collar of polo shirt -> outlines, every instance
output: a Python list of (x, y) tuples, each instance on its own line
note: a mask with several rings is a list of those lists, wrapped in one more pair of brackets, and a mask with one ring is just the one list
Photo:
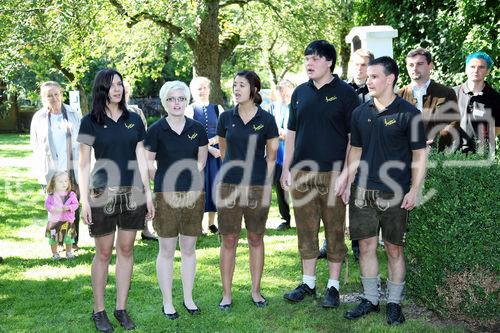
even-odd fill
[[(181, 133), (185, 132), (186, 131), (191, 127), (193, 126), (194, 122), (194, 120), (185, 116), (184, 117), (186, 121), (183, 129)], [(160, 119), (162, 119), (161, 124), (161, 128), (166, 131), (171, 130), (172, 130), (166, 119), (168, 117), (164, 116)]]
[[(233, 109), (232, 114), (235, 118), (236, 116), (241, 118), (238, 111), (239, 107), (237, 104)], [(257, 106), (257, 111), (255, 115), (252, 119), (259, 118), (261, 117), (261, 113), (260, 111), (262, 110), (260, 106)]]
[(376, 107), (374, 103), (374, 100), (372, 99), (368, 101), (368, 105), (380, 114), (390, 111), (397, 111), (397, 108), (402, 99), (401, 97), (397, 96), (396, 97), (390, 105), (389, 105), (384, 109), (379, 111)]

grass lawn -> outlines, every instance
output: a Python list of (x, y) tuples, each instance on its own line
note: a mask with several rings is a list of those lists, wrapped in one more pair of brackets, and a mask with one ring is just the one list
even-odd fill
[[(162, 317), (161, 310), (162, 300), (156, 277), (155, 262), (158, 249), (157, 243), (137, 240), (135, 248), (135, 263), (132, 284), (129, 296), (128, 309), (140, 332), (399, 332), (463, 332), (464, 328), (436, 323), (409, 310), (415, 305), (407, 299), (404, 307), (407, 311), (407, 323), (400, 327), (390, 328), (385, 323), (385, 305), (380, 312), (354, 322), (343, 319), (343, 313), (355, 304), (343, 302), (339, 309), (327, 310), (320, 308), (315, 300), (309, 299), (299, 304), (287, 304), (282, 297), (284, 292), (296, 287), (301, 277), (295, 227), (285, 232), (277, 232), (270, 229), (265, 237), (266, 251), (265, 269), (262, 281), (262, 292), (271, 304), (267, 308), (258, 309), (252, 304), (250, 294), (250, 276), (248, 266), (248, 246), (244, 231), (239, 243), (233, 291), (233, 309), (229, 312), (221, 312), (217, 306), (221, 296), (221, 287), (219, 271), (219, 241), (217, 235), (201, 236), (197, 245), (198, 262), (194, 298), (202, 312), (199, 316), (192, 317), (182, 308), (182, 290), (180, 278), (180, 256), (178, 252), (175, 262), (174, 292), (175, 306), (180, 315), (178, 320), (172, 321)], [(90, 265), (93, 255), (93, 245), (86, 226), (80, 226), (81, 248), (75, 260), (54, 262), (50, 258), (50, 248), (43, 236), (46, 220), (46, 214), (43, 207), (43, 196), (35, 179), (30, 175), (29, 138), (25, 135), (0, 135), (0, 256), (5, 257), (0, 267), (0, 332), (87, 332), (95, 330), (90, 315), (92, 311), (92, 293), (90, 281)], [(355, 261), (349, 259), (349, 280), (345, 281), (343, 272), (341, 279), (341, 295), (360, 292), (359, 270)], [(115, 293), (114, 259), (110, 268), (109, 282), (106, 291), (106, 306), (111, 319)], [(317, 283), (321, 294), (327, 281), (326, 261), (320, 261), (318, 265)], [(277, 209), (275, 204), (271, 211), (269, 225), (275, 227), (279, 222)], [(382, 277), (386, 278), (386, 258), (379, 249)], [(115, 328), (118, 323), (112, 318)]]

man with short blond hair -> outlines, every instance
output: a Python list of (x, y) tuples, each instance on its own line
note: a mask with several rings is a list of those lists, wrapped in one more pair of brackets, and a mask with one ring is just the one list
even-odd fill
[(351, 56), (349, 63), (349, 72), (351, 77), (346, 82), (354, 88), (359, 98), (362, 104), (371, 98), (368, 94), (368, 89), (366, 85), (367, 75), (367, 69), (369, 61), (373, 60), (374, 56), (372, 52), (366, 49), (357, 49)]

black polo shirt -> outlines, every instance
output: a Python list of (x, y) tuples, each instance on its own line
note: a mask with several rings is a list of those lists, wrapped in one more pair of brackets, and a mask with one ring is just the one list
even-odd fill
[[(395, 100), (384, 110), (379, 112), (376, 108), (372, 99), (355, 109), (352, 116), (351, 135), (351, 146), (362, 148), (361, 161), (368, 164), (368, 173), (366, 189), (381, 190), (389, 192), (393, 192), (387, 185), (387, 179), (382, 177), (380, 171), (385, 162), (397, 162), (402, 163), (403, 168), (390, 168), (387, 172), (390, 178), (398, 184), (406, 192), (410, 189), (411, 174), (412, 150), (426, 148), (426, 137), (420, 111), (410, 103), (396, 95)], [(363, 168), (359, 168), (354, 185), (365, 187), (360, 181), (360, 173)]]
[(355, 83), (354, 79), (352, 79), (345, 82), (350, 85), (355, 91), (361, 104), (371, 99), (366, 83), (366, 81), (364, 85), (360, 86), (359, 86)]
[[(208, 138), (204, 127), (198, 122), (192, 119), (185, 117), (186, 121), (182, 131), (179, 135), (172, 129), (164, 116), (149, 127), (146, 135), (145, 144), (145, 148), (150, 151), (156, 153), (157, 169), (154, 179), (154, 192), (189, 191), (187, 190), (198, 191), (203, 190), (204, 184), (202, 174), (197, 171), (198, 152), (199, 148), (208, 144)], [(170, 178), (171, 174), (176, 179)], [(165, 175), (169, 175), (166, 180)]]
[[(238, 107), (225, 112), (220, 115), (217, 128), (217, 135), (226, 139), (226, 151), (223, 160), (222, 172), (225, 168), (224, 165), (231, 162), (249, 162), (253, 164), (245, 164), (245, 168), (250, 172), (250, 184), (244, 185), (264, 185), (266, 177), (267, 167), (265, 156), (265, 151), (267, 140), (278, 137), (278, 129), (274, 117), (259, 106), (256, 115), (246, 124), (244, 124), (238, 113)], [(235, 166), (228, 169), (224, 175), (221, 182), (233, 184), (241, 184), (243, 179), (244, 173), (243, 167)], [(250, 137), (256, 139), (256, 146), (254, 150), (250, 152), (251, 155), (247, 157), (247, 153)]]
[(335, 162), (340, 162), (336, 170), (342, 167), (345, 158), (352, 111), (359, 105), (358, 97), (353, 88), (335, 75), (333, 80), (319, 89), (316, 88), (312, 80), (298, 86), (294, 91), (291, 98), (288, 129), (296, 132), (293, 158), (291, 168), (301, 161), (312, 161), (317, 163), (321, 172), (333, 171)]
[(78, 136), (77, 141), (83, 144), (93, 147), (96, 162), (93, 169), (92, 174), (91, 188), (96, 188), (108, 186), (143, 186), (138, 167), (136, 153), (136, 149), (137, 143), (144, 140), (145, 134), (144, 124), (141, 119), (137, 114), (129, 112), (124, 112), (116, 122), (107, 116), (105, 118), (104, 125), (100, 125), (91, 120), (90, 114), (83, 117), (81, 123)]

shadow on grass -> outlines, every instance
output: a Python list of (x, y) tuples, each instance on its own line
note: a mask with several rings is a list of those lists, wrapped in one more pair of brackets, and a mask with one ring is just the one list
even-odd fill
[(11, 145), (29, 145), (29, 134), (19, 134), (11, 133), (13, 134), (6, 133), (2, 133), (0, 136), (0, 145), (8, 144)]
[[(201, 311), (201, 315), (195, 316), (188, 315), (182, 305), (182, 287), (178, 270), (174, 275), (173, 288), (174, 305), (180, 316), (179, 320), (172, 321), (165, 318), (161, 313), (162, 297), (155, 277), (141, 272), (134, 274), (130, 288), (127, 309), (137, 325), (139, 332), (287, 332), (293, 331), (310, 332), (388, 332), (389, 328), (385, 323), (385, 311), (362, 318), (357, 321), (349, 321), (342, 318), (344, 312), (353, 306), (349, 304), (343, 304), (337, 309), (323, 309), (318, 306), (319, 299), (308, 298), (297, 304), (289, 304), (282, 299), (283, 288), (263, 289), (270, 306), (260, 309), (256, 308), (251, 301), (249, 281), (235, 283), (233, 290), (233, 308), (227, 312), (221, 312), (218, 308), (221, 290), (217, 277), (207, 274), (198, 274), (194, 290), (194, 298)], [(36, 280), (22, 279), (12, 280), (0, 279), (0, 306), (2, 310), (0, 317), (0, 327), (7, 332), (13, 331), (20, 332), (28, 331), (47, 332), (90, 332), (95, 330), (90, 316), (92, 311), (92, 292), (89, 275), (78, 275), (71, 278)], [(410, 319), (406, 324), (400, 327), (390, 328), (391, 332), (458, 332), (462, 330), (434, 326), (421, 320)], [(114, 273), (108, 277), (105, 299), (106, 308), (113, 325), (117, 328), (117, 323), (111, 314), (115, 306), (116, 291)]]
[(33, 153), (29, 150), (24, 150), (8, 149), (4, 149), (0, 151), (0, 158), (24, 158), (28, 157)]

